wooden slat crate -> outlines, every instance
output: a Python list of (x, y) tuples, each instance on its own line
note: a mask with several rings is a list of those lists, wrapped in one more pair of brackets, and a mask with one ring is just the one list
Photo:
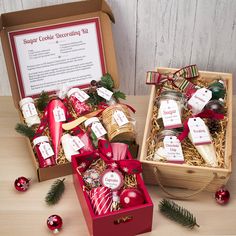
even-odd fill
[[(219, 77), (226, 82), (227, 90), (227, 114), (228, 120), (226, 133), (225, 154), (225, 168), (215, 168), (196, 166), (192, 166), (185, 164), (178, 164), (159, 162), (147, 160), (146, 159), (148, 147), (147, 144), (147, 140), (149, 136), (151, 128), (151, 120), (155, 98), (156, 92), (156, 86), (152, 84), (152, 89), (151, 91), (144, 135), (140, 156), (140, 160), (143, 164), (143, 174), (145, 183), (150, 184), (157, 184), (158, 177), (162, 185), (166, 186), (184, 188), (194, 190), (202, 189), (213, 192), (220, 187), (225, 184), (226, 184), (230, 176), (232, 169), (232, 99), (232, 74), (226, 73), (211, 72), (199, 71), (200, 75), (210, 82)], [(174, 73), (178, 69), (168, 68), (158, 68), (158, 72), (163, 73)]]

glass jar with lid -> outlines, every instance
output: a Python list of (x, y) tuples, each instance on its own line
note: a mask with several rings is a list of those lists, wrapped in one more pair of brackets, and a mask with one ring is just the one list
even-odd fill
[(43, 168), (55, 165), (56, 164), (54, 154), (54, 152), (49, 142), (49, 138), (46, 136), (38, 136), (40, 137), (36, 137), (33, 141), (34, 149), (36, 153), (38, 159), (39, 167), (42, 168)]
[(168, 157), (164, 147), (164, 138), (167, 136), (173, 136), (177, 137), (179, 133), (173, 130), (162, 130), (157, 136), (155, 141), (156, 145), (156, 146), (153, 158), (154, 161), (167, 161), (167, 159)]
[(92, 111), (92, 107), (87, 103), (87, 100), (89, 97), (84, 91), (78, 88), (71, 88), (67, 93), (68, 98), (75, 112), (78, 117), (86, 114)]
[(84, 122), (84, 125), (95, 146), (96, 147), (97, 147), (98, 141), (98, 139), (105, 139), (105, 134), (106, 136), (107, 132), (103, 126), (100, 121), (97, 117), (93, 117), (88, 119)]
[(154, 156), (153, 160), (158, 161), (166, 161), (170, 163), (183, 164), (185, 160), (184, 159), (181, 143), (178, 138), (178, 133), (172, 130), (163, 130), (163, 131), (158, 134), (156, 142), (157, 144), (154, 154)]
[(157, 121), (160, 127), (163, 128), (163, 127), (167, 129), (178, 128), (182, 127), (182, 122), (181, 117), (182, 119), (182, 113), (186, 103), (186, 99), (184, 95), (180, 92), (172, 90), (166, 90), (165, 92), (164, 90), (156, 100), (155, 105), (157, 106), (158, 110)]
[(20, 100), (19, 105), (21, 109), (23, 116), (27, 125), (28, 126), (30, 127), (37, 124), (40, 124), (40, 119), (37, 112), (34, 102), (33, 98), (29, 97), (27, 97)]

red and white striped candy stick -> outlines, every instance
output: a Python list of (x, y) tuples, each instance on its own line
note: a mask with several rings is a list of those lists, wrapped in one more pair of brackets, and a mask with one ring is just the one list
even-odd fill
[(93, 209), (96, 215), (102, 215), (111, 212), (112, 198), (112, 191), (110, 188), (106, 187), (99, 187), (92, 189), (89, 193), (89, 195)]

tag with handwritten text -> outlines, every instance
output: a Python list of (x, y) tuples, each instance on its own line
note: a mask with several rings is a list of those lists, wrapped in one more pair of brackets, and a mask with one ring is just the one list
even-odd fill
[(102, 125), (101, 123), (93, 123), (91, 128), (94, 133), (95, 134), (97, 138), (99, 138), (103, 136), (107, 133), (105, 129)]
[(28, 104), (24, 104), (22, 107), (22, 111), (25, 118), (27, 118), (31, 117), (38, 114), (37, 113), (37, 112), (34, 104), (32, 103), (26, 103)]
[(77, 151), (84, 147), (85, 145), (81, 140), (80, 138), (76, 136), (72, 136), (70, 140), (71, 147), (75, 150), (73, 151)]
[(116, 110), (113, 115), (113, 116), (115, 120), (119, 126), (120, 127), (128, 123), (129, 123), (129, 121), (123, 111), (117, 110)]
[(41, 153), (43, 158), (46, 159), (54, 155), (54, 152), (52, 148), (49, 143), (43, 142), (45, 143), (41, 143), (39, 147), (40, 153)]
[(82, 102), (86, 101), (89, 97), (89, 95), (82, 90), (80, 89), (78, 89), (78, 91), (72, 95), (74, 96), (81, 102)]
[(202, 110), (205, 106), (210, 100), (212, 97), (212, 92), (209, 90), (205, 88), (201, 88), (197, 90), (189, 100), (188, 102), (188, 106), (192, 109), (193, 113), (196, 114), (202, 111)]
[(165, 151), (167, 155), (166, 159), (170, 162), (182, 163), (184, 162), (184, 158), (180, 141), (179, 140), (176, 136), (165, 136), (164, 140), (163, 140)]
[(61, 107), (57, 106), (58, 107), (54, 108), (53, 113), (55, 122), (62, 122), (66, 120), (65, 113), (63, 109)]
[(210, 144), (212, 141), (211, 142), (211, 137), (208, 129), (204, 122), (201, 118), (197, 117), (193, 118), (189, 118), (188, 122), (188, 126), (190, 131), (190, 134), (192, 138), (192, 142), (196, 145)]
[(160, 110), (163, 122), (165, 128), (171, 129), (175, 128), (182, 127), (182, 124), (181, 119), (177, 102), (173, 100), (162, 100), (161, 103)]
[(98, 95), (108, 101), (110, 101), (111, 98), (113, 94), (114, 93), (109, 90), (103, 87), (99, 87), (101, 88), (97, 88), (97, 91)]

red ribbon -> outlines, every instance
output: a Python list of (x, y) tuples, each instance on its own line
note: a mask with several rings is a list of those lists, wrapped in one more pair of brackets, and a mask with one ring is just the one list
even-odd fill
[[(147, 73), (146, 80), (146, 84), (151, 84), (160, 86), (159, 90), (159, 94), (160, 94), (162, 90), (164, 85), (167, 81), (171, 82), (172, 87), (179, 88), (184, 92), (187, 93), (189, 93), (188, 89), (195, 87), (195, 85), (190, 82), (190, 79), (194, 78), (199, 76), (198, 69), (196, 65), (190, 65), (185, 67), (184, 67), (172, 74), (173, 73), (166, 74), (162, 74), (158, 72), (154, 71), (148, 71)], [(174, 81), (181, 77), (184, 80), (183, 85), (181, 82), (178, 87)], [(187, 87), (185, 82), (187, 79), (188, 86)]]
[(171, 77), (168, 75), (167, 79), (170, 83), (171, 81), (172, 86), (176, 88), (178, 88), (178, 87), (174, 82), (174, 78), (172, 75)]
[(195, 78), (199, 76), (198, 69), (196, 65), (197, 64), (192, 64), (194, 65), (189, 65), (178, 70), (173, 74), (175, 78), (176, 77), (182, 77), (186, 79), (190, 79)]
[(100, 139), (98, 142), (98, 149), (93, 152), (91, 152), (80, 154), (73, 155), (73, 158), (77, 158), (78, 163), (79, 161), (79, 165), (78, 167), (79, 171), (83, 173), (92, 163), (94, 161), (98, 159), (98, 158), (102, 158), (108, 166), (109, 168), (114, 169), (118, 169), (124, 173), (129, 174), (138, 174), (142, 172), (142, 170), (141, 163), (137, 160), (132, 160), (130, 155), (128, 151), (125, 159), (116, 161), (112, 159), (113, 155), (109, 158), (107, 156), (107, 152), (110, 152), (111, 148), (111, 144), (106, 140)]
[[(204, 110), (204, 111), (198, 114), (191, 117), (190, 118), (198, 117), (203, 118), (208, 118), (212, 119), (221, 120), (225, 117), (223, 116), (225, 115), (217, 113), (211, 110)], [(189, 117), (184, 123), (183, 125), (184, 129), (182, 133), (178, 136), (178, 138), (180, 141), (181, 142), (187, 137), (190, 130), (189, 129), (188, 125)]]
[[(179, 87), (175, 84), (174, 79), (174, 77), (169, 75), (168, 74), (166, 78), (168, 79), (164, 82), (168, 81), (171, 82), (172, 87), (177, 88)], [(164, 83), (162, 83), (160, 89), (159, 87), (158, 95), (158, 97), (161, 93), (163, 89)], [(158, 80), (157, 85), (159, 85), (159, 81)], [(162, 77), (160, 76), (159, 76), (160, 78)]]
[(103, 157), (104, 160), (107, 161), (113, 158), (113, 154), (112, 147), (109, 141), (105, 139), (99, 139), (98, 144), (98, 153), (100, 153)]
[(134, 108), (131, 106), (125, 103), (119, 103), (126, 106), (134, 113), (136, 112), (135, 108)]

